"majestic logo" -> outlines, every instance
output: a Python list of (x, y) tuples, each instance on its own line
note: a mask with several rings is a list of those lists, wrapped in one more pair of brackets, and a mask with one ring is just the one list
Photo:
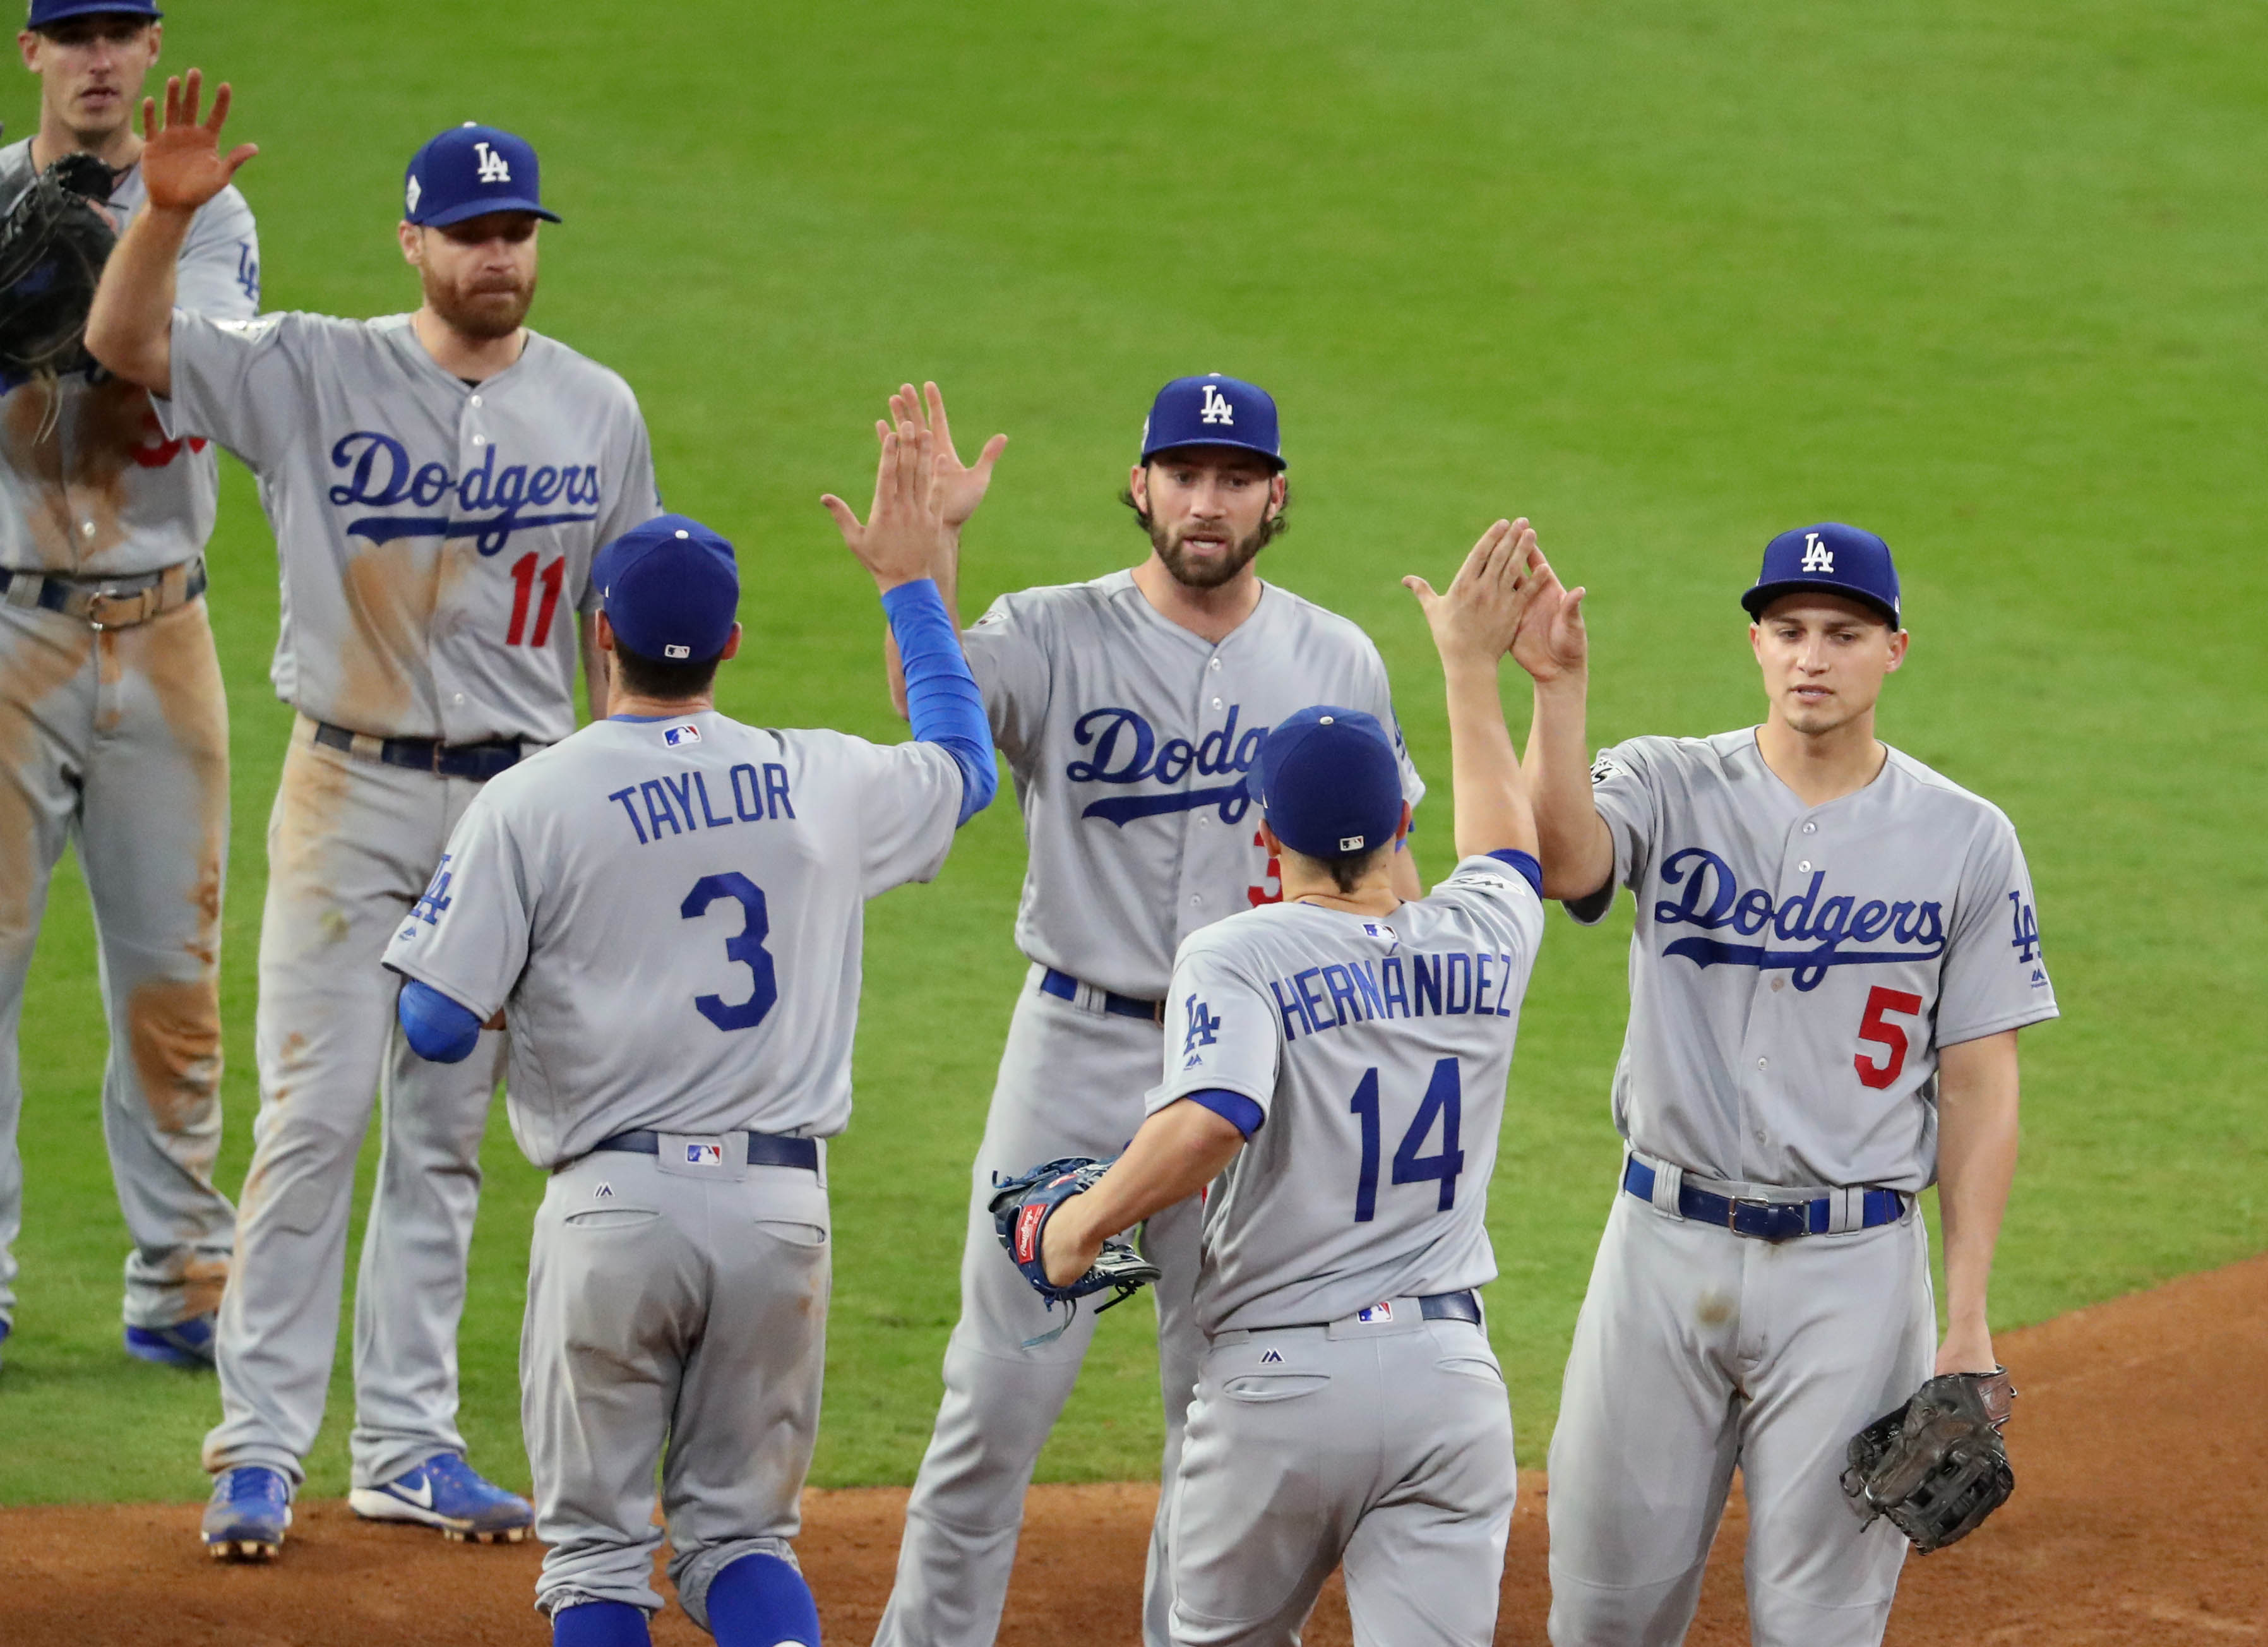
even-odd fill
[(1218, 1016), (1211, 1014), (1206, 1004), (1192, 992), (1186, 1000), (1187, 1026), (1183, 1052), (1185, 1055), (1194, 1054), (1198, 1047), (1215, 1045), (1222, 1020)]
[(685, 1144), (686, 1164), (699, 1166), (721, 1166), (723, 1163), (723, 1152), (721, 1142), (689, 1141)]
[(1233, 403), (1227, 402), (1221, 395), (1217, 386), (1209, 383), (1204, 386), (1204, 399), (1201, 412), (1201, 420), (1204, 424), (1233, 426)]
[(405, 216), (414, 215), (422, 195), (422, 186), (420, 181), (413, 174), (407, 180)]
[(596, 521), (603, 494), (596, 463), (535, 467), (515, 463), (499, 466), (497, 446), (484, 447), (481, 463), (460, 476), (442, 462), (414, 465), (402, 442), (384, 432), (357, 430), (341, 438), (331, 449), (331, 462), (346, 477), (328, 490), (335, 506), (396, 511), (404, 506), (440, 513), (373, 513), (349, 521), (345, 535), (379, 543), (417, 537), (471, 538), (483, 558), (499, 553), (515, 532)]
[(453, 874), (447, 867), (453, 854), (443, 853), (431, 884), (413, 906), (412, 916), (423, 920), (429, 925), (437, 925), (440, 916), (451, 905), (448, 890)]
[(1180, 786), (1191, 773), (1234, 780), (1160, 794), (1110, 796), (1087, 803), (1080, 815), (1123, 826), (1136, 819), (1217, 807), (1221, 823), (1233, 824), (1242, 819), (1251, 804), (1245, 779), (1265, 737), (1265, 727), (1237, 732), (1241, 706), (1231, 705), (1223, 726), (1194, 743), (1179, 736), (1161, 740), (1145, 717), (1131, 709), (1108, 706), (1082, 714), (1072, 726), (1072, 739), (1082, 748), (1092, 745), (1092, 757), (1069, 762), (1064, 774), (1074, 782), (1128, 786), (1152, 781), (1166, 786)]
[(1830, 547), (1821, 543), (1817, 531), (1807, 531), (1806, 545), (1800, 569), (1805, 573), (1834, 574), (1833, 551)]
[(477, 180), (482, 186), (510, 181), (512, 175), (506, 157), (493, 151), (487, 141), (478, 141), (475, 146), (478, 160)]
[[(1944, 953), (1947, 941), (1940, 903), (1869, 899), (1863, 903), (1846, 894), (1821, 898), (1825, 872), (1814, 872), (1807, 887), (1778, 904), (1764, 888), (1742, 889), (1729, 865), (1713, 852), (1690, 847), (1670, 853), (1660, 868), (1661, 883), (1682, 890), (1653, 905), (1653, 919), (1660, 927), (1690, 926), (1759, 939), (1756, 943), (1734, 943), (1714, 938), (1680, 937), (1666, 944), (1663, 954), (1690, 959), (1704, 969), (1712, 964), (1746, 965), (1766, 971), (1787, 969), (1798, 991), (1815, 990), (1830, 967), (1930, 960)], [(1775, 939), (1786, 947), (1774, 948), (1764, 939)], [(1896, 948), (1880, 947), (1885, 938)]]
[(1260, 1364), (1265, 1365), (1280, 1364), (1285, 1361), (1280, 1350), (1271, 1348), (1263, 1351), (1260, 1360)]
[(663, 734), (665, 744), (674, 748), (683, 744), (698, 743), (701, 740), (701, 735), (697, 726), (689, 723), (667, 727)]
[(594, 1189), (594, 1199), (610, 1199), (614, 1197), (614, 1192), (610, 1184), (602, 1180)]

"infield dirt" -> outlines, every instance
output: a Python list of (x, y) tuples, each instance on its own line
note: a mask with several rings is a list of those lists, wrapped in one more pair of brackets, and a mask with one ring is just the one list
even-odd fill
[[(2005, 1334), (1999, 1346), (2022, 1391), (2009, 1435), (2020, 1491), (1992, 1522), (1958, 1548), (1907, 1564), (1889, 1642), (2229, 1647), (2268, 1640), (2268, 1256)], [(275, 1568), (217, 1567), (198, 1547), (192, 1504), (0, 1510), (0, 1640), (43, 1647), (391, 1647), (394, 1643), (541, 1643), (546, 1632), (529, 1606), (536, 1547), (467, 1548), (416, 1530), (357, 1524), (341, 1503), (304, 1504), (283, 1559)], [(1136, 1640), (1143, 1560), (1156, 1488), (1130, 1484), (1035, 1488), (1004, 1628), (1002, 1647), (1086, 1647)], [(900, 1488), (810, 1493), (799, 1550), (819, 1598), (828, 1637), (839, 1643), (869, 1641), (890, 1580), (905, 1496)], [(1498, 1643), (1541, 1643), (1547, 1601), (1543, 1476), (1523, 1477), (1504, 1584)], [(1737, 1563), (1745, 1522), (1736, 1501), (1716, 1545), (1692, 1647), (1733, 1647), (1748, 1640)], [(1344, 1599), (1334, 1583), (1306, 1632), (1310, 1647), (1343, 1647), (1350, 1640)], [(656, 1620), (655, 1642), (683, 1647), (707, 1640), (674, 1610)]]

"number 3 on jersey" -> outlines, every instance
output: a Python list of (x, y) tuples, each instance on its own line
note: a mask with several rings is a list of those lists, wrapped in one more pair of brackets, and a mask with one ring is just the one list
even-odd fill
[[(1439, 1181), (1438, 1211), (1453, 1209), (1456, 1181), (1465, 1163), (1460, 1143), (1462, 1099), (1460, 1063), (1455, 1057), (1439, 1059), (1425, 1092), (1394, 1156), (1391, 1182), (1397, 1185)], [(1381, 1147), (1378, 1069), (1366, 1069), (1353, 1095), (1350, 1109), (1360, 1120), (1361, 1160), (1355, 1199), (1354, 1222), (1372, 1222), (1375, 1215)], [(1441, 1148), (1430, 1156), (1420, 1153), (1439, 1118), (1441, 1132)]]
[(747, 1000), (729, 1004), (715, 993), (697, 996), (693, 1002), (698, 1011), (722, 1031), (748, 1030), (762, 1023), (777, 1001), (778, 992), (774, 959), (762, 946), (769, 933), (768, 907), (763, 891), (737, 871), (703, 876), (681, 903), (681, 919), (697, 920), (717, 901), (729, 897), (740, 904), (745, 920), (741, 932), (725, 941), (725, 954), (732, 962), (747, 966), (755, 986)]

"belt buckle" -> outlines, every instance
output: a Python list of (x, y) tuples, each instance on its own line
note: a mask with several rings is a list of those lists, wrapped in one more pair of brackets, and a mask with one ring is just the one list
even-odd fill
[(99, 588), (90, 596), (87, 608), (87, 622), (97, 631), (136, 624), (148, 619), (156, 589), (153, 586), (129, 592)]
[[(1761, 1240), (1774, 1245), (1793, 1237), (1793, 1231), (1785, 1235), (1742, 1229), (1738, 1221), (1742, 1208), (1753, 1208), (1768, 1222), (1778, 1209), (1789, 1208), (1800, 1212), (1802, 1204), (1780, 1202), (1764, 1198), (1729, 1197), (1727, 1228), (1739, 1237)], [(1808, 1215), (1804, 1221), (1808, 1229)]]

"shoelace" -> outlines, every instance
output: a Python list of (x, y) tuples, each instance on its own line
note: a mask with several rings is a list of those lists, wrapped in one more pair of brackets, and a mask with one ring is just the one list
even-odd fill
[(288, 1503), (288, 1495), (279, 1476), (268, 1470), (247, 1467), (231, 1471), (228, 1481), (228, 1502), (233, 1504), (254, 1501)]

